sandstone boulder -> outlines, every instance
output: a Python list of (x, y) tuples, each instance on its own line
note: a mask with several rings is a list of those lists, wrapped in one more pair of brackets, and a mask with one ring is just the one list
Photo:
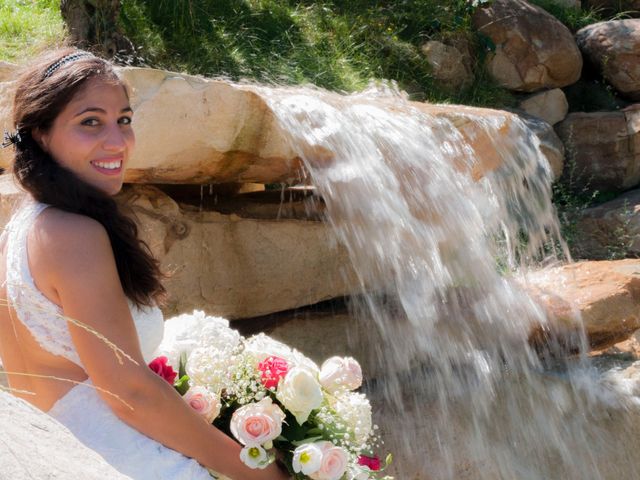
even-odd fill
[(604, 78), (622, 94), (633, 100), (640, 100), (640, 19), (626, 19), (621, 20), (601, 22), (587, 26), (577, 32), (576, 37), (579, 47), (590, 61), (600, 69)]
[(520, 108), (529, 114), (539, 118), (545, 121), (551, 125), (555, 125), (566, 117), (568, 110), (568, 103), (564, 92), (558, 88), (534, 94), (520, 103)]
[(633, 190), (622, 195), (611, 201), (585, 210), (577, 223), (575, 234), (574, 256), (578, 258), (597, 259), (595, 260), (630, 257), (640, 257), (640, 190)]
[[(303, 173), (301, 160), (291, 148), (287, 133), (283, 132), (268, 104), (268, 95), (292, 95), (288, 89), (276, 90), (149, 69), (125, 68), (120, 71), (131, 87), (133, 94), (132, 101), (136, 116), (137, 147), (126, 174), (126, 181), (134, 183), (185, 184), (235, 184), (239, 186), (249, 183), (300, 183)], [(457, 106), (444, 106), (412, 102), (408, 106), (419, 109), (429, 115), (446, 117), (459, 129), (478, 158), (473, 168), (473, 178), (479, 178), (487, 168), (492, 169), (500, 165), (500, 156), (497, 152), (504, 142), (495, 135), (513, 135), (511, 114), (495, 110)], [(15, 81), (0, 81), (0, 128), (11, 129), (11, 102)], [(320, 94), (330, 102), (337, 102), (341, 108), (354, 102), (367, 102), (362, 97), (327, 94)], [(335, 158), (336, 152), (314, 151), (308, 156), (322, 162)], [(0, 167), (7, 167), (11, 161), (12, 149), (0, 149)], [(446, 39), (450, 44), (462, 52), (465, 43), (454, 39)], [(375, 105), (393, 111), (397, 106), (381, 100)], [(487, 124), (499, 124), (505, 127), (498, 131), (487, 130)], [(463, 164), (468, 160), (452, 158), (452, 162)], [(306, 93), (310, 98), (319, 92)]]
[[(517, 155), (519, 141), (527, 141), (528, 133), (519, 127), (519, 122), (524, 121), (525, 125), (539, 138), (541, 146), (540, 151), (546, 158), (550, 166), (554, 178), (558, 178), (563, 168), (563, 149), (562, 145), (549, 125), (539, 120), (525, 117), (503, 110), (496, 110), (463, 106), (452, 107), (445, 105), (435, 105), (414, 103), (414, 106), (427, 114), (446, 119), (452, 123), (472, 149), (473, 153), (473, 159), (470, 173), (473, 179), (478, 180), (501, 165), (505, 155)], [(453, 159), (462, 171), (467, 169), (463, 162)]]
[(473, 81), (473, 74), (471, 58), (462, 51), (452, 45), (448, 45), (438, 41), (433, 40), (427, 42), (421, 47), (421, 51), (430, 67), (433, 77), (444, 87), (451, 90), (458, 90), (468, 87)]
[(640, 327), (640, 260), (620, 260), (618, 261), (581, 262), (543, 270), (529, 274), (524, 281), (525, 289), (546, 309), (551, 323), (547, 327), (551, 332), (571, 334), (582, 324), (591, 346), (595, 348), (601, 348), (612, 345), (627, 338)]
[(495, 46), (495, 51), (487, 57), (487, 67), (492, 76), (502, 85), (512, 90), (530, 92), (542, 89), (567, 86), (577, 81), (580, 77), (582, 66), (582, 57), (571, 32), (557, 19), (539, 7), (531, 5), (523, 0), (495, 0), (478, 8), (473, 17), (473, 24), (478, 32), (489, 37)]
[(312, 304), (348, 294), (355, 286), (346, 252), (334, 241), (328, 225), (318, 221), (300, 220), (273, 217), (269, 219), (244, 218), (234, 213), (224, 214), (184, 204), (180, 205), (156, 188), (139, 186), (124, 192), (121, 199), (130, 206), (139, 225), (142, 236), (148, 243), (164, 270), (172, 273), (165, 283), (169, 293), (168, 302), (164, 309), (167, 315), (204, 308), (210, 313), (232, 319), (256, 316)]
[(556, 131), (566, 147), (567, 162), (575, 165), (574, 174), (579, 182), (593, 190), (614, 191), (626, 190), (640, 184), (640, 108), (633, 106), (618, 112), (570, 113), (563, 122), (556, 125)]
[(2, 470), (0, 476), (4, 479), (27, 479), (104, 480), (104, 479), (123, 480), (130, 478), (121, 474), (107, 464), (101, 456), (87, 448), (74, 437), (68, 429), (52, 418), (33, 407), (28, 403), (0, 390), (0, 425), (2, 425), (2, 439), (0, 443), (0, 463)]

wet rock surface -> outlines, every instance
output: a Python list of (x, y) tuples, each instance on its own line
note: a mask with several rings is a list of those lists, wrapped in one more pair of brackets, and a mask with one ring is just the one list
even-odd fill
[(583, 327), (592, 348), (604, 348), (626, 339), (635, 331), (640, 328), (640, 260), (629, 259), (618, 261), (580, 262), (530, 273), (523, 281), (523, 286), (548, 314), (549, 324), (542, 326), (543, 332), (534, 332), (534, 338), (545, 331), (558, 335), (570, 337)]

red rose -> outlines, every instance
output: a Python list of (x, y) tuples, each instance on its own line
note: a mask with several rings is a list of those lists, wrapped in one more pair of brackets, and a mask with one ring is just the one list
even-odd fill
[(359, 465), (368, 467), (372, 471), (379, 471), (381, 467), (380, 459), (376, 456), (372, 457), (361, 455), (358, 460)]
[(289, 367), (286, 360), (275, 356), (269, 356), (264, 361), (259, 363), (258, 368), (261, 373), (261, 382), (265, 388), (275, 388), (278, 384), (281, 378), (282, 378), (287, 374)]
[(178, 373), (174, 371), (171, 365), (168, 364), (168, 358), (165, 356), (161, 356), (154, 359), (148, 366), (158, 375), (164, 379), (170, 384), (173, 385), (175, 379)]

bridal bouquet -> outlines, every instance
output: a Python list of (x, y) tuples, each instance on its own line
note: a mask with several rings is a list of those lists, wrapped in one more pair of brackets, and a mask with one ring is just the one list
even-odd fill
[(263, 334), (245, 338), (229, 327), (228, 321), (197, 311), (165, 321), (165, 336), (150, 367), (173, 385), (189, 405), (217, 427), (233, 436), (242, 445), (241, 460), (251, 468), (264, 468), (278, 457), (296, 480), (391, 480), (382, 473), (391, 460), (389, 455), (383, 463), (374, 453), (375, 448), (380, 446), (371, 417), (371, 406), (365, 395), (355, 391), (362, 383), (362, 373), (357, 361), (349, 357), (331, 357), (319, 367), (303, 354)]

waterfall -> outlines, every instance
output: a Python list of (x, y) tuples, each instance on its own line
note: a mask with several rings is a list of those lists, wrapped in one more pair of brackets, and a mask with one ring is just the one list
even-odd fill
[[(528, 340), (533, 327), (549, 322), (544, 313), (515, 279), (525, 273), (528, 266), (554, 263), (563, 247), (551, 197), (551, 173), (535, 135), (514, 115), (504, 112), (485, 115), (461, 106), (455, 116), (430, 113), (430, 109), (408, 100), (392, 86), (376, 86), (357, 94), (343, 95), (310, 88), (250, 87), (269, 103), (296, 153), (304, 160), (311, 182), (326, 205), (326, 221), (331, 225), (337, 241), (347, 248), (362, 291), (352, 301), (353, 312), (368, 326), (359, 341), (368, 344), (371, 358), (384, 373), (369, 385), (384, 430), (397, 452), (396, 478), (446, 479), (601, 479), (602, 456), (614, 455), (616, 440), (603, 425), (611, 411), (627, 411), (615, 395), (607, 397), (597, 372), (587, 359), (585, 335), (579, 335), (571, 355), (552, 345), (544, 351), (535, 351)], [(465, 136), (461, 123), (475, 125)]]

